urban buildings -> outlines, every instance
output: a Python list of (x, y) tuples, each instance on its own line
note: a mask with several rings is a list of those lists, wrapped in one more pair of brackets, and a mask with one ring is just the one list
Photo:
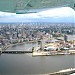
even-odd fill
[(63, 41), (64, 39), (66, 43), (68, 40), (68, 36), (65, 35), (71, 35), (75, 34), (75, 28), (74, 30), (75, 27), (73, 23), (48, 23), (40, 22), (42, 23), (38, 22), (33, 22), (35, 23), (1, 23), (0, 26), (0, 47), (10, 44), (22, 42), (28, 41), (26, 42), (33, 41), (37, 41), (43, 39), (47, 39), (45, 40), (49, 39), (49, 40), (53, 37), (57, 38), (58, 37), (64, 36), (64, 37)]

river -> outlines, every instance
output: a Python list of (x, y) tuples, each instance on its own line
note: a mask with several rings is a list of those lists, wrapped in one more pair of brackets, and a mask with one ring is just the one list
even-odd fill
[[(0, 55), (0, 75), (25, 75), (29, 74), (27, 75), (32, 74), (32, 75), (35, 74), (44, 74), (57, 71), (64, 69), (73, 68), (75, 68), (75, 55), (67, 55), (53, 56), (44, 56), (32, 57), (32, 54), (4, 54)], [(38, 45), (36, 44), (31, 44), (33, 43), (29, 44), (23, 44), (11, 47), (6, 50), (27, 50), (32, 47), (34, 46), (34, 47)]]

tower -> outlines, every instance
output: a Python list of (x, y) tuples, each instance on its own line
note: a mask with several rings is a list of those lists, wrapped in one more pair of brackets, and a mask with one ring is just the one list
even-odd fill
[(65, 42), (69, 41), (68, 40), (68, 37), (65, 33), (64, 38)]

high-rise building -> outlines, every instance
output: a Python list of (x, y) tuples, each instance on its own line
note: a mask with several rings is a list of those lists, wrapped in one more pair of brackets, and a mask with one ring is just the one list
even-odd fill
[(42, 41), (38, 41), (39, 46), (40, 44), (40, 49), (43, 50), (45, 46), (45, 40), (40, 40)]
[(67, 42), (68, 41), (68, 37), (65, 33), (64, 37), (64, 41)]

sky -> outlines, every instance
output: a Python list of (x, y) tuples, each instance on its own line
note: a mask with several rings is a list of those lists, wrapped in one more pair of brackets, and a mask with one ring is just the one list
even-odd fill
[(47, 22), (58, 23), (62, 22), (65, 23), (69, 22), (67, 23), (75, 23), (75, 10), (71, 9), (73, 8), (67, 7), (59, 7), (61, 8), (56, 8), (50, 9), (36, 13), (24, 14), (17, 14), (13, 13), (3, 12), (0, 11), (0, 23), (7, 23), (10, 22), (8, 23), (13, 22)]

